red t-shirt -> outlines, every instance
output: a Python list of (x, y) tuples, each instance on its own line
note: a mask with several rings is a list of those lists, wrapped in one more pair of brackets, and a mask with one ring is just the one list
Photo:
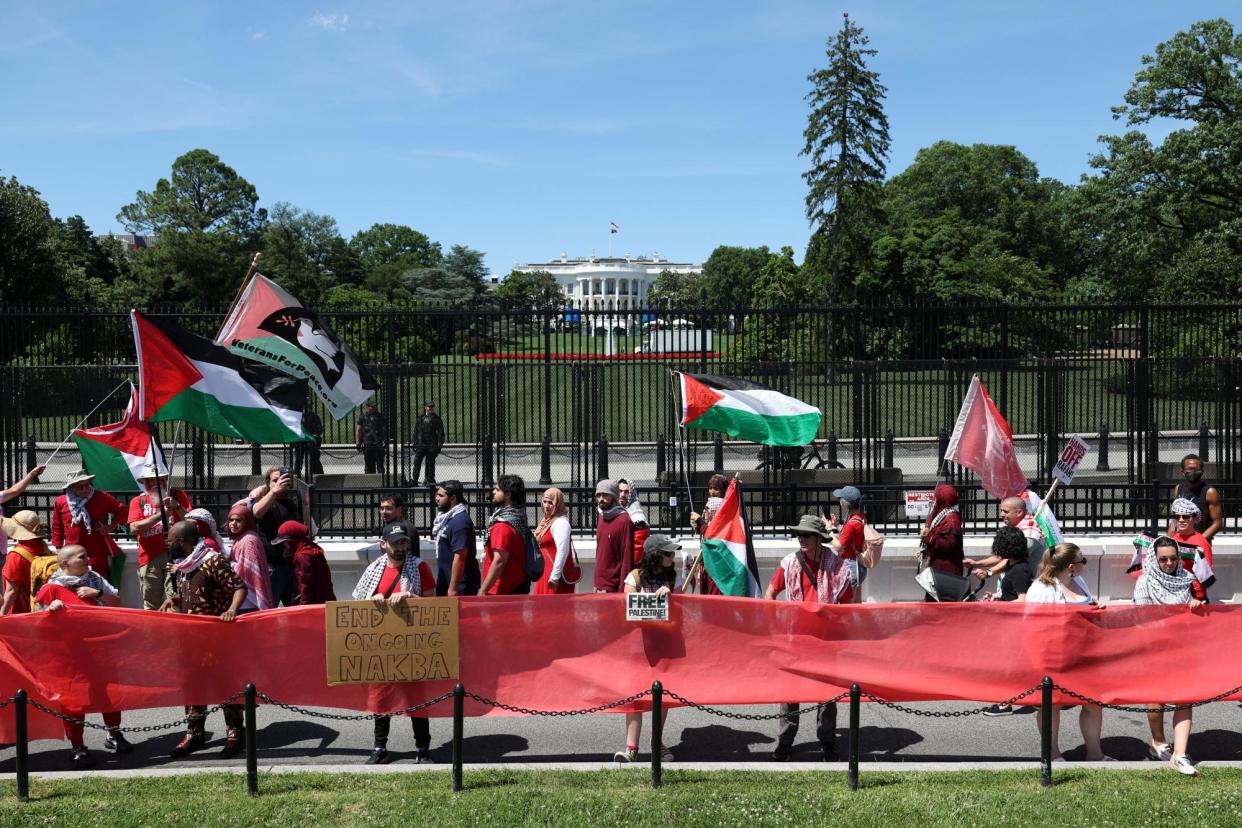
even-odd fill
[[(379, 583), (373, 595), (385, 595), (389, 596), (401, 590), (399, 582), (401, 568), (386, 566)], [(420, 584), (421, 588), (424, 593), (435, 591), (435, 578), (428, 564), (420, 560), (419, 566)]]
[(525, 544), (522, 538), (510, 524), (498, 522), (492, 526), (485, 546), (486, 552), (482, 576), (485, 581), (498, 549), (508, 550), (509, 556), (504, 569), (500, 576), (491, 586), (487, 594), (496, 595), (509, 594), (527, 580), (523, 565), (525, 554)]
[[(8, 554), (3, 567), (3, 577), (6, 584), (13, 584), (15, 591), (15, 597), (8, 614), (22, 614), (31, 612), (30, 590), (31, 586), (31, 565), (18, 550), (23, 549), (35, 555), (36, 550), (19, 543)], [(44, 543), (45, 554), (52, 554), (48, 550)]]
[(861, 515), (851, 515), (839, 531), (838, 540), (841, 546), (840, 557), (847, 559), (856, 558), (865, 548), (865, 536), (864, 532), (865, 520)]
[[(805, 567), (801, 569), (800, 577), (802, 588), (802, 602), (818, 603), (818, 592), (815, 577), (818, 570)], [(786, 590), (787, 586), (784, 568), (778, 564), (770, 583), (777, 595)]]
[[(140, 566), (148, 564), (151, 559), (163, 554), (166, 550), (164, 534), (162, 522), (158, 521), (138, 535), (138, 562)], [(159, 514), (159, 504), (155, 497), (142, 493), (131, 500), (126, 523), (131, 524), (148, 517)], [(188, 497), (181, 489), (172, 489), (171, 494), (184, 511), (188, 511), (192, 508)], [(170, 526), (176, 519), (169, 515)]]
[(98, 606), (102, 604), (97, 599), (89, 600), (83, 599), (73, 590), (59, 584), (47, 583), (40, 590), (35, 597), (35, 602), (45, 607), (49, 606), (54, 600), (61, 600), (65, 605)]

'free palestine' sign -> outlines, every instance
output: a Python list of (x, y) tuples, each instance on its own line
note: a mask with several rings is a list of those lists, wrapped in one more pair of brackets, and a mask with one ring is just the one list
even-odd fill
[(457, 598), (409, 598), (396, 608), (386, 604), (379, 608), (372, 601), (351, 601), (329, 602), (325, 608), (327, 684), (361, 684), (459, 679), (459, 616)]

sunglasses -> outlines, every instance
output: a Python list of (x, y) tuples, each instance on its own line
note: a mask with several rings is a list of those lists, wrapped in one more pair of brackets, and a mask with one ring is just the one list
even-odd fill
[(1087, 562), (1085, 558), (1081, 558), (1072, 562), (1074, 564), (1081, 565), (1085, 565)]
[(1173, 556), (1159, 556), (1156, 558), (1157, 562), (1162, 563), (1171, 563), (1176, 562), (1180, 559), (1175, 555)]
[(1183, 514), (1175, 514), (1175, 520), (1183, 520), (1188, 521), (1193, 519), (1195, 515)]

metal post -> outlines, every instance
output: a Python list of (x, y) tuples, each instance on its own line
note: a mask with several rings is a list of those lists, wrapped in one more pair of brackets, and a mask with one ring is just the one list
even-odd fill
[(827, 463), (830, 468), (836, 468), (838, 461), (838, 439), (835, 432), (829, 432), (827, 439)]
[(490, 488), (494, 482), (494, 471), (493, 440), (491, 433), (484, 435), (482, 450), (483, 473), (481, 482), (484, 488)]
[(463, 738), (465, 688), (463, 684), (459, 682), (455, 685), (453, 693), (453, 722), (452, 745), (452, 788), (454, 792), (462, 791)]
[(545, 435), (541, 444), (541, 450), (540, 485), (549, 485), (552, 483), (551, 472), (551, 456), (550, 437)]
[(29, 435), (26, 442), (26, 469), (32, 468), (37, 465), (37, 445), (34, 435)]
[(256, 689), (254, 683), (248, 683), (244, 691), (244, 714), (247, 794), (252, 797), (258, 795), (257, 756)]
[(861, 692), (858, 683), (853, 683), (850, 689), (849, 724), (848, 787), (850, 791), (856, 791), (858, 787), (859, 750), (860, 710), (860, 702)]
[(251, 475), (258, 475), (262, 474), (262, 464), (261, 445), (258, 443), (253, 443), (251, 447)]
[(597, 474), (600, 479), (609, 479), (609, 453), (608, 438), (604, 435), (600, 435), (597, 445)]
[(28, 802), (29, 792), (28, 746), (27, 709), (27, 695), (25, 689), (18, 689), (15, 694), (15, 760), (17, 791), (18, 802)]
[(661, 433), (658, 437), (656, 443), (656, 477), (657, 485), (661, 485), (660, 483), (666, 470), (667, 465), (665, 436)]
[(1053, 710), (1052, 697), (1053, 683), (1051, 677), (1045, 676), (1041, 684), (1041, 713), (1042, 719), (1040, 731), (1041, 743), (1040, 781), (1042, 786), (1050, 786), (1052, 782), (1052, 716)]
[(652, 715), (651, 757), (652, 787), (659, 788), (662, 784), (662, 725), (663, 691), (662, 682), (654, 681), (652, 685)]
[(1209, 456), (1209, 438), (1210, 436), (1208, 423), (1203, 422), (1198, 433), (1198, 453), (1202, 463), (1207, 464)]
[(202, 430), (195, 429), (192, 440), (192, 477), (196, 486), (206, 486), (205, 480), (206, 476), (205, 465), (205, 444)]
[(937, 446), (938, 444), (937, 465), (938, 472), (947, 478), (949, 471), (949, 462), (944, 458), (948, 450), (949, 438), (949, 434), (947, 430), (943, 428), (938, 431)]
[(895, 440), (894, 433), (891, 428), (884, 433), (883, 464), (885, 468), (894, 468)]
[(1098, 455), (1096, 471), (1110, 471), (1111, 467), (1109, 461), (1109, 444), (1110, 436), (1109, 425), (1106, 421), (1100, 424), (1098, 444)]
[(723, 472), (724, 466), (724, 452), (723, 439), (721, 435), (717, 434), (714, 440), (714, 470), (717, 472)]

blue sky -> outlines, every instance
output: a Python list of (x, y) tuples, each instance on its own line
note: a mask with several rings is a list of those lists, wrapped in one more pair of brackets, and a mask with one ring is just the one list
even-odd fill
[(57, 216), (80, 213), (97, 233), (123, 229), (114, 216), (140, 190), (150, 190), (179, 154), (200, 146), (214, 152), (256, 186), (264, 207), (280, 201), (336, 217), (345, 236), (376, 222), (407, 223), (447, 246), (457, 242), (485, 251), (493, 273), (506, 274), (514, 262), (607, 252), (609, 220), (621, 225), (612, 252), (701, 261), (719, 244), (793, 246), (800, 260), (809, 231), (803, 214), (802, 145), (808, 72), (825, 64), (825, 43), (847, 9), (870, 37), (887, 96), (892, 146), (889, 174), (905, 169), (919, 149), (938, 140), (1014, 144), (1046, 174), (1072, 183), (1085, 171), (1099, 135), (1124, 128), (1110, 118), (1146, 52), (1194, 21), (1236, 13), (1238, 2), (1006, 2), (624, 2), (607, 4), (552, 0), (457, 0), (449, 2), (206, 3), (16, 3), (0, 0), (0, 172), (39, 189)]

